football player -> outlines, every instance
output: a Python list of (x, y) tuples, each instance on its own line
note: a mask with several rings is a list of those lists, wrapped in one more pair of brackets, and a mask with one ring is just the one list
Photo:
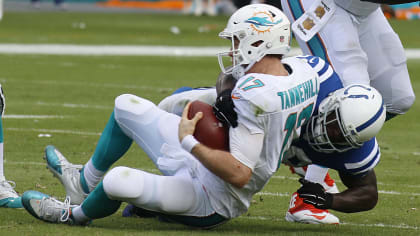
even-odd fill
[(15, 183), (12, 181), (6, 180), (4, 173), (4, 155), (3, 157), (4, 152), (3, 148), (4, 144), (3, 139), (3, 135), (2, 118), (4, 114), (5, 108), (5, 99), (2, 87), (0, 86), (0, 207), (11, 208), (22, 208), (21, 199), (15, 190), (14, 191)]
[(304, 54), (318, 56), (329, 62), (338, 74), (345, 86), (354, 83), (369, 85), (375, 88), (382, 94), (387, 110), (387, 119), (406, 112), (412, 105), (415, 100), (415, 96), (411, 84), (406, 63), (406, 58), (402, 44), (398, 36), (392, 29), (381, 10), (379, 4), (358, 0), (281, 0), (283, 8), (285, 13), (293, 23), (292, 29)]
[[(317, 165), (309, 165), (308, 171), (302, 173), (306, 180), (323, 186), (316, 191), (322, 191), (326, 195), (333, 194), (329, 200), (336, 199), (337, 205), (319, 206), (295, 193), (292, 196), (290, 207), (286, 215), (286, 220), (297, 222), (308, 223), (339, 224), (339, 219), (328, 211), (327, 208), (345, 212), (353, 212), (369, 210), (377, 204), (377, 192), (375, 175), (373, 169), (379, 161), (380, 151), (376, 139), (372, 138), (379, 130), (385, 118), (382, 98), (377, 90), (369, 86), (357, 84), (349, 85), (344, 90), (341, 82), (330, 66), (318, 57), (305, 56), (300, 58), (308, 61), (318, 72), (320, 77), (329, 77), (321, 83), (313, 118), (303, 131), (299, 139), (295, 139), (291, 147), (286, 153), (282, 161), (286, 164), (297, 169), (312, 163)], [(225, 91), (229, 91), (236, 82), (232, 77), (221, 75), (215, 88), (199, 89), (182, 89), (177, 91), (172, 95), (164, 99), (158, 106), (176, 114), (189, 100), (200, 100), (212, 105), (219, 93), (218, 100), (229, 100), (229, 96), (224, 97)], [(338, 171), (344, 183), (349, 189), (342, 193), (331, 191), (331, 187), (325, 183), (325, 176), (328, 170), (326, 166)], [(343, 133), (341, 143), (331, 141), (326, 131), (332, 124), (336, 125), (335, 130), (339, 130)], [(144, 214), (143, 210), (128, 206), (123, 215), (127, 216), (140, 212)], [(224, 117), (234, 117), (229, 110), (221, 108), (220, 104), (216, 104), (224, 111)], [(359, 114), (355, 115), (354, 107), (359, 107)], [(364, 129), (358, 128), (359, 132), (353, 129), (364, 124)], [(299, 192), (310, 191), (306, 188), (302, 188)], [(332, 120), (331, 115), (338, 118)]]
[[(331, 64), (345, 85), (356, 84), (370, 85), (378, 90), (382, 95), (386, 106), (387, 114), (386, 119), (388, 120), (400, 114), (404, 114), (412, 105), (415, 100), (415, 96), (411, 84), (406, 64), (406, 59), (403, 47), (398, 36), (391, 27), (382, 12), (378, 3), (387, 3), (410, 2), (404, 1), (322, 0), (281, 0), (283, 10), (292, 22), (292, 29), (304, 54), (319, 56)], [(309, 165), (308, 169), (315, 169), (326, 174), (325, 180), (331, 183), (335, 182), (328, 175), (327, 170)], [(292, 170), (301, 170), (301, 174), (306, 174), (303, 168), (292, 168)], [(300, 221), (296, 217), (294, 221)]]
[[(79, 173), (78, 166), (72, 165), (54, 146), (47, 146), (46, 154), (48, 166), (64, 185), (69, 198), (65, 202), (61, 202), (45, 194), (34, 191), (26, 191), (22, 197), (22, 202), (26, 210), (36, 218), (50, 222), (70, 222), (83, 225), (91, 220), (108, 216), (117, 211), (122, 201), (153, 211), (170, 220), (192, 226), (207, 228), (215, 226), (246, 212), (254, 194), (261, 190), (277, 169), (279, 161), (292, 142), (293, 133), (299, 133), (303, 122), (310, 119), (319, 90), (319, 85), (322, 79), (306, 59), (294, 57), (282, 60), (283, 55), (290, 51), (290, 24), (286, 16), (277, 8), (264, 4), (248, 5), (236, 11), (230, 18), (224, 31), (220, 32), (221, 37), (228, 39), (232, 46), (231, 51), (220, 54), (231, 57), (234, 64), (230, 70), (225, 72), (234, 74), (238, 82), (232, 91), (237, 117), (229, 131), (230, 151), (213, 150), (200, 143), (192, 136), (196, 123), (203, 114), (198, 112), (190, 121), (187, 117), (188, 105), (184, 108), (182, 117), (163, 111), (151, 102), (135, 95), (125, 94), (116, 98), (114, 110), (91, 158)], [(127, 167), (116, 167), (108, 171), (112, 164), (122, 157), (130, 146), (133, 140), (145, 151), (164, 176), (158, 175)], [(292, 98), (289, 103), (282, 103), (282, 98), (279, 94), (287, 93), (289, 89), (300, 93), (299, 97)], [(70, 203), (81, 203), (81, 205), (71, 206)]]

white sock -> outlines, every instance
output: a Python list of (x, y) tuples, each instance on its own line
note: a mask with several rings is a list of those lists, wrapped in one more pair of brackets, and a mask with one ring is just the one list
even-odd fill
[(83, 171), (83, 175), (87, 185), (90, 193), (97, 185), (101, 180), (105, 174), (105, 172), (97, 170), (94, 166), (91, 159), (90, 159), (86, 165), (84, 167)]
[(312, 182), (321, 184), (324, 183), (324, 180), (328, 172), (329, 168), (328, 168), (313, 164), (310, 165), (309, 164), (305, 175), (305, 179)]
[(0, 176), (4, 176), (4, 165), (3, 148), (4, 144), (2, 143), (0, 143)]
[(77, 223), (83, 223), (88, 221), (91, 220), (90, 218), (85, 215), (80, 205), (76, 207), (72, 208), (72, 217), (76, 222)]

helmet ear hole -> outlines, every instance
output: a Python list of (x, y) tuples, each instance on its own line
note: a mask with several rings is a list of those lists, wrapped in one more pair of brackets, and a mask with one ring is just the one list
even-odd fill
[(258, 47), (263, 43), (265, 42), (263, 40), (259, 40), (255, 42), (250, 45), (254, 47)]

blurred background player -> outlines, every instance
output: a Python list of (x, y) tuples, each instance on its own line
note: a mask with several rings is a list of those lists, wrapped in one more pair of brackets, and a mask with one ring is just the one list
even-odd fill
[(218, 14), (217, 13), (216, 4), (220, 1), (218, 0), (191, 0), (189, 4), (187, 2), (187, 5), (189, 5), (185, 11), (187, 12), (185, 13), (193, 14), (197, 16), (200, 16), (204, 14), (204, 13), (210, 16), (214, 16)]
[(3, 0), (0, 0), (0, 22), (2, 20), (3, 14)]
[[(2, 118), (4, 114), (5, 108), (5, 99), (2, 87), (0, 86), (0, 207), (15, 208), (22, 208), (21, 199), (14, 189), (15, 183), (11, 181), (6, 180), (4, 173), (4, 142), (2, 122)], [(0, 21), (2, 20), (3, 14), (3, 0), (0, 0)]]
[[(62, 10), (66, 10), (67, 8), (67, 4), (66, 6), (65, 0), (54, 0), (54, 4), (56, 8)], [(31, 6), (36, 9), (40, 9), (41, 7), (41, 0), (31, 0), (30, 3), (31, 1)]]
[(6, 180), (4, 172), (4, 142), (2, 122), (2, 118), (4, 114), (5, 108), (5, 99), (2, 87), (0, 86), (0, 207), (13, 208), (22, 208), (21, 199), (14, 189), (15, 183), (11, 181)]

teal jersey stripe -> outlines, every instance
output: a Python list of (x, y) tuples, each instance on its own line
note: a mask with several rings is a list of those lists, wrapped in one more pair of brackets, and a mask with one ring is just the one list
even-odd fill
[[(307, 44), (311, 52), (311, 54), (319, 57), (326, 61), (330, 62), (328, 59), (327, 52), (321, 39), (317, 33), (312, 39), (307, 42)], [(287, 0), (288, 4), (291, 10), (294, 20), (295, 20), (300, 17), (303, 13), (304, 12), (303, 7), (300, 0)]]
[(2, 118), (0, 115), (0, 143), (3, 143), (3, 139), (4, 141), (3, 136), (3, 131), (2, 122)]

